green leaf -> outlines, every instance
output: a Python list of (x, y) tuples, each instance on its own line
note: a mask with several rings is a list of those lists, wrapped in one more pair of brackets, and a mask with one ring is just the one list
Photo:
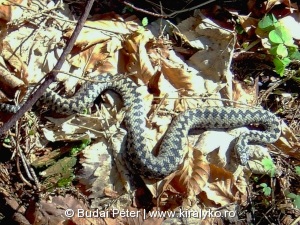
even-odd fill
[(287, 48), (284, 44), (281, 44), (273, 46), (270, 50), (270, 54), (275, 56), (277, 58), (281, 59), (287, 57), (289, 53)]
[(287, 193), (287, 197), (293, 200), (293, 204), (296, 208), (300, 209), (300, 195), (297, 195), (293, 193), (289, 193), (288, 195)]
[(285, 45), (288, 46), (294, 46), (294, 40), (292, 35), (289, 30), (285, 27), (284, 26), (280, 26), (275, 29), (278, 30), (278, 32), (280, 32), (282, 36), (282, 40), (283, 40)]
[(274, 28), (275, 24), (278, 22), (276, 18), (275, 18), (273, 14), (269, 14), (267, 15), (259, 21), (258, 26), (261, 29), (267, 31), (265, 30), (270, 30)]
[(291, 60), (292, 59), (300, 60), (300, 52), (298, 51), (296, 51), (294, 52), (290, 55)]
[(70, 152), (71, 157), (72, 156), (76, 156), (78, 153), (79, 152), (86, 148), (91, 142), (91, 140), (89, 139), (83, 139), (81, 143), (80, 144), (73, 147), (72, 148)]
[(275, 58), (273, 61), (273, 62), (275, 66), (276, 73), (277, 73), (281, 76), (283, 76), (284, 72), (285, 69), (287, 65), (290, 65), (288, 64), (292, 61), (288, 58), (282, 58), (284, 59)]
[(283, 38), (282, 40), (281, 32), (280, 32), (277, 30), (272, 30), (271, 32), (270, 30), (269, 36), (269, 40), (274, 43), (280, 44), (281, 42), (281, 44), (284, 43)]
[(239, 34), (243, 34), (244, 32), (244, 31), (243, 27), (239, 24), (238, 23), (235, 27), (236, 32)]
[(293, 46), (294, 44), (293, 38), (288, 29), (287, 30), (283, 25), (276, 27), (274, 30), (270, 31), (269, 35), (269, 39), (271, 42), (279, 44), (283, 44), (287, 46)]
[(148, 25), (148, 18), (146, 17), (145, 16), (142, 20), (142, 26), (145, 27)]
[(134, 12), (133, 8), (129, 7), (130, 6), (125, 6), (122, 11), (122, 14), (124, 14), (128, 12), (133, 13)]
[(276, 167), (273, 162), (272, 159), (266, 157), (262, 159), (262, 164), (267, 171), (268, 171), (270, 176), (273, 177), (275, 176), (276, 168)]
[(260, 186), (262, 187), (266, 187), (269, 186), (265, 183), (261, 183)]
[(74, 179), (76, 177), (74, 176), (70, 175), (72, 176), (66, 178), (62, 178), (57, 181), (57, 186), (60, 187), (69, 187)]
[(268, 186), (266, 183), (261, 183), (260, 185), (263, 189), (262, 190), (265, 196), (270, 196), (272, 189), (269, 187)]
[(296, 174), (299, 176), (300, 176), (300, 166), (296, 166), (295, 169)]
[(253, 178), (254, 182), (258, 182), (258, 177), (256, 176), (254, 177)]
[(284, 58), (288, 56), (288, 51), (285, 45), (281, 44), (280, 43), (277, 47), (277, 48), (276, 52), (279, 57)]
[(300, 195), (296, 195), (298, 196), (294, 199), (293, 203), (296, 208), (300, 209)]
[(288, 193), (286, 196), (291, 199), (295, 199), (297, 195), (293, 193)]

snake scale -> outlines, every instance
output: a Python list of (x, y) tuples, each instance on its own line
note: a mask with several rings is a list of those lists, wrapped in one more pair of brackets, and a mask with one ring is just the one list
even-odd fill
[[(125, 158), (132, 171), (137, 171), (141, 176), (151, 178), (162, 178), (175, 171), (183, 160), (183, 150), (187, 143), (187, 139), (188, 131), (193, 128), (228, 128), (239, 127), (255, 123), (263, 125), (266, 131), (260, 131), (254, 130), (243, 133), (237, 138), (235, 149), (240, 159), (241, 164), (246, 165), (249, 157), (248, 143), (273, 143), (279, 138), (280, 132), (279, 121), (275, 115), (265, 110), (257, 109), (234, 108), (228, 107), (207, 107), (187, 110), (179, 114), (171, 123), (160, 145), (159, 154), (155, 157), (147, 147), (147, 143), (146, 112), (143, 105), (143, 100), (141, 96), (137, 91), (137, 86), (130, 78), (115, 79), (109, 74), (102, 74), (93, 78), (100, 82), (94, 82), (88, 81), (83, 84), (73, 97), (67, 98), (62, 97), (52, 90), (48, 89), (38, 101), (36, 105), (48, 105), (50, 109), (63, 114), (70, 114), (84, 112), (104, 90), (111, 89), (119, 93), (124, 102), (124, 106), (128, 108), (127, 112), (124, 118), (126, 128), (128, 133), (127, 138), (127, 149)], [(6, 104), (0, 104), (0, 111), (16, 112), (23, 103), (18, 106)]]

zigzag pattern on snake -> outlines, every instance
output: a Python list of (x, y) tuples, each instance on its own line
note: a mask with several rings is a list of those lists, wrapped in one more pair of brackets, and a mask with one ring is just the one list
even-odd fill
[[(228, 128), (239, 127), (255, 123), (263, 125), (266, 131), (259, 131), (253, 130), (242, 134), (238, 137), (235, 148), (236, 152), (240, 158), (241, 163), (245, 165), (249, 159), (248, 146), (249, 143), (273, 143), (280, 137), (280, 131), (279, 122), (275, 115), (265, 110), (223, 107), (208, 107), (188, 110), (178, 115), (171, 123), (163, 139), (159, 150), (159, 154), (155, 157), (147, 147), (147, 142), (146, 113), (143, 104), (143, 99), (137, 91), (137, 85), (129, 78), (114, 80), (111, 75), (101, 74), (94, 79), (102, 82), (86, 82), (72, 98), (64, 98), (53, 91), (49, 89), (39, 100), (37, 105), (47, 104), (54, 111), (66, 114), (70, 114), (78, 112), (84, 112), (104, 90), (111, 89), (119, 93), (124, 102), (124, 106), (128, 108), (127, 112), (124, 119), (128, 134), (127, 137), (127, 144), (126, 159), (132, 171), (136, 171), (144, 177), (153, 178), (162, 178), (175, 171), (183, 160), (183, 150), (187, 143), (187, 139), (188, 131), (193, 128)], [(6, 104), (0, 104), (0, 110), (3, 111), (15, 112), (19, 107)]]

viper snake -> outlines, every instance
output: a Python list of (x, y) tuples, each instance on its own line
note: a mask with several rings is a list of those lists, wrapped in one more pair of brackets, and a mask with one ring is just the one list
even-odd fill
[[(151, 178), (163, 178), (176, 170), (183, 160), (184, 147), (187, 145), (187, 136), (190, 129), (195, 128), (230, 128), (239, 127), (252, 124), (260, 124), (264, 127), (265, 131), (252, 130), (241, 134), (236, 140), (235, 150), (240, 159), (241, 164), (246, 165), (249, 158), (248, 143), (273, 143), (279, 138), (280, 132), (279, 121), (275, 115), (265, 110), (259, 109), (255, 109), (224, 107), (208, 107), (186, 110), (174, 118), (162, 140), (158, 155), (154, 156), (147, 148), (147, 142), (146, 113), (143, 103), (143, 99), (137, 91), (137, 86), (130, 78), (115, 79), (115, 77), (108, 74), (101, 74), (93, 78), (99, 82), (86, 81), (73, 97), (65, 98), (53, 91), (48, 89), (38, 101), (36, 105), (48, 105), (50, 109), (60, 113), (67, 114), (80, 113), (85, 112), (87, 108), (91, 106), (97, 97), (105, 90), (111, 89), (119, 93), (123, 100), (124, 106), (128, 109), (124, 119), (127, 130), (127, 150), (125, 154), (125, 159), (133, 171), (137, 171), (141, 176)], [(20, 108), (26, 99), (17, 106), (8, 104), (0, 103), (0, 111), (4, 111), (14, 113)]]

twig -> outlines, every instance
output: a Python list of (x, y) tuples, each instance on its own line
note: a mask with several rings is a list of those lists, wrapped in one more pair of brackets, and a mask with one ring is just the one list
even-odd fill
[(273, 85), (267, 90), (263, 93), (257, 102), (257, 104), (260, 104), (263, 100), (268, 98), (268, 97), (274, 89), (275, 89), (282, 84), (283, 84), (287, 81), (292, 78), (294, 74), (292, 73), (288, 73), (290, 74), (287, 74), (285, 78), (279, 81)]
[(12, 116), (1, 128), (0, 126), (0, 135), (1, 135), (15, 124), (15, 122), (23, 116), (25, 112), (29, 110), (35, 103), (43, 94), (49, 85), (56, 80), (57, 71), (61, 69), (62, 66), (65, 61), (67, 56), (70, 52), (73, 47), (76, 40), (88, 16), (94, 1), (95, 0), (87, 0), (87, 4), (86, 4), (84, 12), (80, 18), (72, 35), (68, 42), (66, 47), (63, 52), (54, 68), (53, 67), (52, 71), (47, 74), (46, 73), (45, 79), (32, 95), (29, 97), (25, 104), (21, 107), (19, 111), (13, 115)]
[[(255, 106), (245, 103), (238, 101), (232, 100), (221, 98), (206, 97), (200, 96), (194, 96), (192, 97), (167, 97), (167, 99), (174, 99), (179, 100), (192, 99), (209, 100), (218, 101), (220, 102), (233, 103), (240, 106), (245, 106), (258, 109), (262, 109), (261, 108), (260, 106)], [(161, 99), (165, 97), (163, 97), (156, 97), (153, 99)]]
[[(98, 75), (99, 75), (99, 72), (97, 72), (89, 73), (89, 78), (81, 77), (78, 76), (68, 72), (62, 71), (56, 71), (59, 73), (67, 74), (69, 76), (82, 80), (87, 82), (102, 83), (106, 83), (107, 81), (108, 80), (100, 81), (102, 80), (97, 80), (93, 79), (95, 74)], [(121, 74), (116, 74), (109, 79), (110, 82), (114, 82), (136, 74), (136, 72), (129, 72), (131, 73)]]
[(20, 122), (16, 121), (16, 140), (12, 139), (12, 141), (16, 150), (16, 164), (18, 173), (22, 181), (28, 185), (28, 186), (32, 187), (32, 185), (23, 175), (21, 171), (19, 159), (21, 158), (25, 170), (28, 178), (31, 180), (33, 180), (31, 174), (30, 175), (27, 165), (28, 167), (28, 165), (24, 163), (24, 158), (25, 158), (23, 154), (20, 146), (19, 143), (21, 139), (20, 136), (20, 128), (19, 123)]
[[(34, 170), (31, 166), (29, 161), (28, 160), (24, 155), (23, 153), (23, 158), (25, 158), (21, 160), (26, 164), (27, 169), (28, 169), (31, 176), (35, 184), (38, 191), (42, 190), (41, 189), (41, 185)], [(27, 135), (26, 136), (26, 150), (28, 150), (27, 152), (31, 151), (30, 150), (30, 138), (28, 136), (28, 130), (26, 130)]]
[(156, 17), (168, 18), (167, 17), (167, 16), (160, 14), (159, 14), (145, 10), (141, 8), (139, 8), (128, 2), (124, 1), (123, 0), (123, 4), (124, 4), (129, 7), (137, 11), (142, 12), (149, 15)]
[[(23, 17), (16, 19), (12, 20), (12, 21), (7, 23), (7, 25), (15, 25), (19, 24), (23, 21), (27, 21), (32, 22), (33, 19), (41, 15), (43, 15), (47, 17), (50, 17), (50, 15), (49, 13), (54, 10), (60, 8), (62, 8), (62, 6), (58, 3), (53, 7), (45, 9), (40, 11), (36, 11), (33, 9), (9, 0), (7, 1), (10, 3), (9, 5), (17, 6), (23, 9), (25, 9), (34, 13), (29, 17)], [(45, 5), (42, 6), (46, 7)], [(5, 3), (4, 4), (5, 6)]]
[[(20, 179), (30, 187), (34, 186), (23, 176), (23, 175), (21, 171), (19, 159), (20, 157), (18, 154), (16, 158), (16, 163), (19, 176), (20, 176)], [(25, 166), (24, 168), (26, 168)]]
[(168, 93), (164, 95), (162, 99), (161, 97), (161, 100), (159, 104), (152, 115), (150, 116), (149, 121), (152, 121), (153, 119), (157, 114), (162, 105), (168, 97), (170, 95)]
[(126, 1), (123, 1), (123, 5), (124, 4), (136, 10), (137, 11), (157, 17), (166, 18), (171, 18), (177, 15), (178, 14), (194, 10), (203, 6), (211, 3), (217, 1), (215, 0), (209, 0), (205, 2), (190, 8), (179, 10), (169, 14), (159, 14), (145, 10), (141, 8), (139, 8), (130, 3)]

